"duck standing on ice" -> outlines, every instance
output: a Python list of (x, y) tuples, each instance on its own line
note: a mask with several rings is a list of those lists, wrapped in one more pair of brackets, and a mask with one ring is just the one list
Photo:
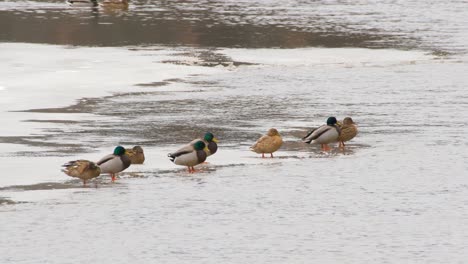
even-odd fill
[(110, 173), (113, 182), (115, 181), (117, 173), (121, 172), (126, 169), (131, 165), (131, 161), (130, 159), (126, 154), (125, 148), (121, 146), (117, 146), (114, 150), (113, 154), (110, 154), (105, 156), (96, 163), (100, 168), (101, 169), (101, 173)]
[(131, 149), (126, 149), (126, 153), (130, 159), (131, 160), (131, 164), (143, 164), (145, 160), (145, 157), (143, 149), (141, 146), (135, 146)]
[(339, 143), (339, 147), (344, 149), (345, 145), (344, 142), (348, 141), (354, 138), (358, 133), (357, 125), (356, 125), (351, 117), (345, 117), (342, 124), (341, 127), (340, 125), (341, 131), (338, 139)]
[(251, 151), (255, 152), (259, 154), (261, 153), (262, 154), (262, 158), (265, 158), (264, 154), (266, 153), (270, 153), (272, 159), (273, 157), (273, 152), (277, 151), (281, 146), (282, 146), (283, 142), (282, 138), (278, 131), (274, 128), (270, 128), (266, 135), (262, 136), (261, 138), (257, 140), (257, 142), (250, 147)]
[(324, 151), (330, 151), (328, 144), (338, 142), (338, 138), (340, 134), (340, 129), (337, 124), (337, 119), (334, 117), (329, 117), (327, 120), (327, 124), (320, 127), (309, 132), (306, 136), (302, 138), (302, 141), (309, 144), (321, 144), (321, 149)]
[(75, 177), (80, 179), (83, 180), (83, 185), (86, 186), (86, 181), (99, 176), (101, 172), (101, 170), (98, 165), (93, 162), (86, 160), (73, 160), (75, 161), (70, 161), (63, 165), (64, 169), (62, 169), (63, 172), (68, 175), (72, 177)]
[(168, 154), (168, 156), (172, 162), (178, 165), (187, 166), (189, 173), (195, 172), (194, 166), (204, 162), (206, 159), (209, 151), (204, 142), (200, 140), (192, 144), (187, 145), (176, 151)]

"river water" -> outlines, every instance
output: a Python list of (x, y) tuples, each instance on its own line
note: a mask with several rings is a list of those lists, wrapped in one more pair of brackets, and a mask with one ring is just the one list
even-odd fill
[[(408, 263), (465, 263), (467, 258), (468, 222), (468, 137), (468, 76), (468, 3), (464, 1), (208, 1), (132, 1), (128, 8), (77, 8), (60, 1), (0, 1), (0, 147), (0, 263)], [(60, 172), (60, 164), (76, 159), (96, 160), (112, 151), (119, 144), (127, 147), (142, 145), (147, 158), (144, 165), (132, 165), (112, 184), (108, 175), (102, 175), (86, 186)], [(351, 115), (359, 127), (359, 135), (342, 151), (335, 146), (330, 153), (299, 142), (308, 129), (320, 125), (332, 114), (340, 119)], [(170, 162), (165, 155), (207, 131), (212, 131), (220, 140), (219, 151), (193, 175)], [(247, 148), (271, 127), (278, 128), (285, 142), (273, 159), (263, 159)]]

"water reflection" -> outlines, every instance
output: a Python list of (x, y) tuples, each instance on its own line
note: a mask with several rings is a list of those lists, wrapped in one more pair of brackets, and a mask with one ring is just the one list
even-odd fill
[(70, 7), (64, 2), (54, 2), (47, 5), (32, 2), (28, 5), (16, 6), (17, 2), (9, 2), (12, 7), (0, 9), (0, 22), (5, 29), (0, 34), (0, 41), (10, 41), (59, 44), (111, 46), (149, 44), (203, 46), (228, 47), (275, 47), (290, 48), (310, 46), (339, 47), (378, 47), (391, 46), (396, 47), (402, 45), (402, 41), (397, 37), (378, 30), (352, 31), (346, 21), (331, 21), (325, 16), (314, 14), (310, 8), (317, 4), (297, 3), (297, 5), (282, 4), (276, 7), (270, 3), (231, 3), (212, 1), (134, 1), (129, 5), (102, 5), (97, 8)]
[(116, 5), (108, 4), (106, 5), (102, 5), (100, 8), (100, 9), (104, 14), (111, 15), (118, 15), (123, 14), (130, 9), (128, 9), (128, 4), (120, 5)]

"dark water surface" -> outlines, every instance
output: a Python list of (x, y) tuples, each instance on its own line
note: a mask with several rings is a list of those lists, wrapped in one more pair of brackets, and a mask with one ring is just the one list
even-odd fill
[[(437, 38), (442, 36), (436, 27), (453, 26), (457, 27), (466, 25), (453, 25), (455, 18), (448, 15), (460, 12), (459, 8), (466, 7), (463, 2), (451, 1), (450, 6), (438, 2), (412, 1), (394, 1), (390, 3), (367, 3), (361, 2), (351, 3), (339, 1), (198, 1), (132, 1), (128, 8), (85, 8), (69, 7), (61, 1), (41, 2), (26, 1), (22, 2), (2, 1), (0, 5), (0, 23), (2, 27), (0, 34), (0, 40), (22, 42), (58, 44), (112, 46), (152, 44), (175, 45), (189, 45), (205, 47), (241, 47), (252, 48), (271, 47), (292, 48), (316, 46), (329, 47), (416, 48), (434, 49), (440, 51), (447, 51), (444, 46), (446, 39), (441, 39), (434, 43), (424, 43), (425, 38), (435, 33)], [(460, 49), (460, 45), (454, 45), (453, 49)]]

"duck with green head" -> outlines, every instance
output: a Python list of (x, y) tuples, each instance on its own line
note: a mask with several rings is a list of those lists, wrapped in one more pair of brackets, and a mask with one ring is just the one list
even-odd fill
[(110, 173), (111, 177), (112, 177), (112, 181), (115, 181), (116, 177), (116, 173), (117, 173), (121, 172), (129, 167), (131, 163), (130, 159), (126, 154), (125, 148), (121, 146), (117, 146), (114, 150), (113, 154), (110, 154), (105, 156), (99, 160), (96, 164), (100, 167), (101, 171), (101, 173)]
[(80, 179), (83, 180), (83, 185), (85, 186), (86, 185), (86, 181), (99, 176), (101, 172), (101, 170), (99, 166), (93, 162), (86, 160), (76, 160), (74, 161), (70, 161), (63, 165), (61, 166), (65, 167), (62, 170), (64, 173), (72, 177), (75, 177)]
[(199, 141), (203, 141), (207, 147), (209, 151), (208, 150), (207, 156), (210, 156), (216, 153), (218, 148), (217, 143), (218, 143), (218, 139), (210, 132), (206, 132), (203, 139), (196, 139), (191, 142), (190, 141), (190, 145), (194, 145), (195, 143)]
[(173, 163), (178, 165), (187, 166), (189, 173), (195, 172), (194, 166), (204, 162), (208, 155), (209, 150), (208, 149), (203, 141), (199, 140), (192, 145), (191, 144), (183, 147), (175, 152), (167, 154), (168, 156)]
[(330, 147), (327, 145), (331, 143), (337, 142), (340, 134), (340, 129), (337, 124), (337, 119), (334, 117), (329, 117), (327, 120), (327, 124), (319, 127), (309, 132), (306, 136), (302, 138), (302, 141), (309, 144), (321, 144), (321, 149), (324, 151), (330, 151)]

